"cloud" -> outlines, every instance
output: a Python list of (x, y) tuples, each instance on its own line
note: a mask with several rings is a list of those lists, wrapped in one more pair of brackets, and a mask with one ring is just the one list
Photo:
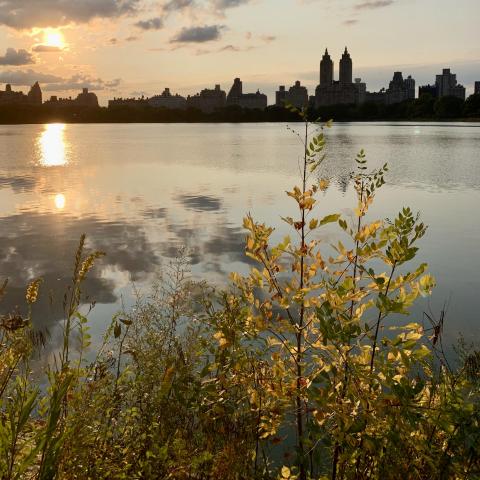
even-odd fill
[(115, 79), (107, 81), (97, 78), (93, 78), (87, 75), (81, 74), (74, 75), (69, 78), (63, 78), (55, 75), (42, 73), (27, 69), (29, 70), (8, 71), (0, 72), (0, 83), (6, 83), (17, 86), (29, 86), (33, 84), (37, 81), (41, 84), (44, 91), (59, 91), (80, 90), (83, 88), (88, 88), (92, 90), (111, 90), (116, 88), (122, 83), (121, 79)]
[(35, 62), (31, 54), (27, 51), (23, 49), (16, 50), (13, 48), (7, 48), (6, 52), (4, 56), (0, 56), (0, 65), (4, 65), (17, 66), (31, 64), (35, 63)]
[(64, 50), (61, 47), (48, 45), (38, 44), (40, 45), (36, 45), (31, 49), (35, 52), (40, 53), (45, 53), (60, 52)]
[(211, 0), (214, 7), (219, 10), (222, 10), (226, 9), (240, 6), (246, 4), (250, 2), (250, 0)]
[(210, 25), (212, 26), (207, 26), (187, 27), (182, 29), (171, 41), (171, 43), (201, 43), (219, 39), (221, 35), (221, 32), (225, 27), (221, 25)]
[(136, 36), (130, 36), (124, 39), (126, 40), (124, 41), (131, 42), (138, 40), (138, 37)]
[(343, 24), (347, 26), (351, 26), (357, 24), (358, 22), (358, 20), (354, 19), (348, 19), (343, 22)]
[[(229, 44), (217, 50), (217, 52), (241, 52), (250, 51), (257, 47), (253, 46), (240, 47), (230, 44)], [(203, 54), (210, 53), (215, 53), (213, 52), (208, 52), (204, 51), (206, 52), (202, 52)]]
[(35, 27), (56, 27), (73, 23), (85, 23), (95, 18), (115, 18), (123, 15), (134, 14), (141, 0), (76, 0), (72, 1), (60, 0), (0, 0), (0, 23), (16, 29), (27, 29)]
[(227, 51), (238, 52), (243, 50), (239, 47), (230, 44), (220, 48), (218, 51), (221, 52)]
[(60, 81), (54, 82), (49, 82), (43, 89), (46, 91), (69, 91), (73, 90), (78, 91), (84, 88), (87, 88), (93, 91), (111, 90), (117, 88), (121, 83), (121, 79), (116, 79), (109, 81), (105, 81), (100, 78), (93, 78), (89, 76), (81, 74), (77, 74), (67, 79), (60, 79)]
[(162, 18), (158, 17), (157, 17), (146, 20), (142, 20), (135, 23), (135, 26), (143, 30), (158, 30), (162, 28), (163, 26), (163, 22)]
[(0, 83), (6, 83), (17, 86), (28, 86), (33, 84), (37, 81), (45, 84), (63, 81), (61, 77), (55, 75), (39, 73), (29, 69), (28, 70), (6, 71), (0, 72)]
[(276, 36), (270, 35), (263, 35), (259, 37), (266, 43), (270, 43), (276, 40)]
[(168, 12), (172, 12), (182, 10), (189, 7), (194, 6), (195, 2), (194, 0), (170, 0), (164, 4), (162, 8), (163, 8), (163, 11)]
[(355, 7), (356, 10), (372, 10), (374, 9), (386, 7), (393, 4), (395, 0), (368, 0), (361, 3), (356, 4)]
[[(10, 279), (6, 295), (2, 302), (2, 310), (9, 311), (25, 305), (25, 287), (31, 279), (32, 273), (36, 277), (42, 277), (44, 281), (42, 288), (43, 293), (34, 307), (37, 327), (50, 327), (63, 316), (62, 299), (70, 278), (72, 258), (77, 248), (78, 240), (83, 232), (89, 232), (88, 241), (92, 249), (104, 251), (108, 254), (98, 262), (89, 275), (84, 285), (84, 295), (97, 302), (106, 304), (115, 302), (117, 298), (113, 281), (105, 278), (104, 271), (115, 270), (128, 273), (132, 280), (142, 280), (155, 271), (160, 262), (155, 246), (150, 242), (143, 226), (119, 221), (111, 222), (104, 222), (96, 216), (86, 216), (78, 217), (63, 215), (61, 219), (54, 213), (43, 214), (30, 212), (25, 212), (0, 219), (0, 267), (3, 277)], [(11, 235), (7, 233), (21, 231), (23, 235)], [(50, 290), (55, 301), (50, 304)], [(32, 248), (32, 239), (35, 239), (35, 248)]]
[(204, 195), (184, 195), (180, 197), (180, 201), (184, 206), (186, 208), (195, 211), (217, 211), (221, 209), (222, 204), (221, 199), (212, 196)]

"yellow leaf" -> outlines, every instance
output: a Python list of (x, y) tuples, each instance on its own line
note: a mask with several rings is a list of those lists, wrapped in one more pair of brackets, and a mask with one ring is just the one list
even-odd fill
[(281, 472), (282, 478), (285, 479), (289, 479), (291, 475), (291, 471), (290, 470), (287, 466), (283, 466)]

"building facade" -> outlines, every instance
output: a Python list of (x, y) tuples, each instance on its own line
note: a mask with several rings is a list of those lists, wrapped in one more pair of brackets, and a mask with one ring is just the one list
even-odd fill
[(232, 86), (227, 96), (226, 102), (227, 106), (231, 106), (235, 105), (243, 108), (250, 109), (259, 109), (264, 110), (267, 106), (267, 96), (261, 93), (258, 89), (256, 93), (251, 93), (243, 94), (243, 84), (240, 78), (235, 78)]
[(306, 87), (301, 85), (301, 81), (296, 81), (294, 85), (287, 91), (285, 86), (280, 86), (278, 91), (276, 93), (276, 101), (275, 105), (281, 107), (288, 103), (300, 109), (307, 106), (309, 101), (308, 91)]
[(432, 85), (428, 84), (429, 85), (420, 86), (419, 89), (419, 97), (423, 96), (424, 95), (430, 95), (435, 98), (438, 96), (437, 93), (437, 89), (436, 85)]
[(187, 106), (187, 99), (177, 94), (172, 95), (169, 88), (165, 88), (161, 95), (157, 95), (152, 97), (148, 99), (148, 104), (153, 107), (157, 108), (180, 109), (185, 109)]
[(389, 82), (389, 87), (386, 91), (385, 100), (388, 105), (399, 103), (411, 99), (415, 99), (415, 81), (410, 75), (404, 80), (402, 72), (394, 72), (393, 79)]
[(226, 103), (226, 95), (225, 91), (221, 90), (220, 85), (215, 85), (215, 89), (205, 89), (196, 95), (187, 97), (187, 107), (196, 108), (206, 113), (211, 113), (217, 109), (225, 107)]
[(450, 68), (445, 68), (447, 69), (443, 69), (442, 74), (436, 75), (436, 82), (437, 96), (440, 97), (449, 96), (453, 96), (465, 100), (466, 91), (464, 86), (457, 83), (456, 74), (451, 73)]
[(50, 100), (46, 101), (44, 105), (54, 107), (60, 108), (73, 107), (95, 108), (99, 108), (98, 98), (96, 94), (92, 92), (89, 92), (88, 88), (84, 88), (80, 94), (74, 99), (70, 97), (68, 98), (59, 98), (56, 96), (51, 96)]
[(108, 108), (118, 108), (122, 107), (137, 108), (144, 108), (148, 106), (148, 99), (143, 97), (137, 98), (114, 98), (113, 100), (109, 100), (108, 104)]
[(480, 81), (475, 81), (474, 90), (474, 94), (476, 95), (480, 95)]
[(35, 83), (30, 89), (27, 95), (22, 92), (17, 92), (13, 91), (11, 85), (7, 84), (4, 91), (0, 91), (0, 105), (21, 105), (42, 106), (42, 92), (38, 82)]

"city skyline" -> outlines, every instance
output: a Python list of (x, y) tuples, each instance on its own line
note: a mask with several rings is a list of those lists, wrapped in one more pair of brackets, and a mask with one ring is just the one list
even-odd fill
[[(316, 65), (326, 43), (333, 57), (337, 58), (347, 44), (356, 62), (355, 72), (373, 91), (387, 85), (394, 71), (408, 71), (420, 84), (426, 83), (446, 65), (453, 69), (471, 94), (480, 71), (480, 49), (477, 42), (476, 21), (480, 15), (480, 5), (474, 0), (461, 0), (457, 3), (428, 0), (414, 3), (410, 0), (399, 1), (329, 0), (112, 0), (65, 2), (46, 0), (37, 6), (26, 0), (6, 0), (0, 4), (0, 83), (8, 83), (26, 89), (41, 74), (39, 81), (51, 95), (68, 96), (85, 86), (98, 93), (101, 105), (114, 96), (150, 96), (162, 91), (166, 86), (185, 95), (197, 93), (204, 86), (220, 83), (224, 89), (239, 73), (247, 91), (262, 90), (271, 104), (279, 84), (290, 85), (299, 80), (312, 91), (318, 82)], [(435, 22), (427, 20), (435, 11)]]
[[(256, 89), (256, 93), (252, 92), (243, 96), (246, 98), (250, 95), (253, 103), (249, 108), (263, 108), (268, 105), (283, 105), (283, 99), (287, 100), (289, 90), (291, 95), (293, 90), (293, 95), (308, 98), (318, 98), (314, 103), (318, 105), (322, 104), (354, 104), (366, 102), (379, 103), (379, 94), (383, 96), (388, 95), (384, 99), (380, 100), (381, 103), (398, 103), (404, 100), (418, 98), (423, 93), (428, 92), (437, 97), (437, 92), (431, 92), (427, 89), (431, 88), (430, 80), (434, 88), (441, 76), (438, 72), (431, 78), (417, 83), (415, 79), (410, 75), (404, 79), (401, 77), (404, 72), (397, 70), (393, 72), (393, 80), (387, 81), (386, 84), (378, 88), (372, 88), (364, 82), (362, 78), (357, 75), (357, 71), (352, 65), (352, 59), (348, 50), (347, 46), (341, 58), (335, 71), (335, 62), (330, 58), (327, 47), (320, 63), (320, 68), (317, 72), (317, 84), (316, 88), (311, 88), (304, 85), (298, 80), (292, 83), (290, 89), (285, 90), (285, 85), (279, 85), (278, 82), (273, 95), (267, 95), (258, 88)], [(184, 100), (189, 99), (193, 100), (204, 92), (213, 92), (216, 90), (223, 92), (224, 96), (226, 95), (221, 84), (217, 83), (212, 90), (209, 86), (200, 86), (199, 91), (184, 95), (182, 92), (174, 91), (169, 87), (162, 88), (163, 92), (155, 92), (149, 96), (142, 92), (138, 97), (135, 93), (129, 96), (114, 96), (106, 99), (105, 106), (114, 105), (117, 100), (122, 104), (126, 104), (130, 101), (142, 100), (145, 99), (145, 103), (154, 106), (158, 103), (157, 98), (169, 97), (168, 108), (183, 108), (183, 105), (179, 107), (177, 98)], [(66, 102), (74, 101), (79, 89), (86, 94), (91, 86), (87, 86), (89, 82), (80, 83), (70, 90), (75, 95), (46, 95), (44, 99), (45, 103), (57, 102), (57, 99)], [(319, 92), (319, 88), (327, 84), (337, 84), (337, 92), (332, 92), (326, 97), (331, 97), (329, 100), (318, 103)], [(459, 95), (463, 100), (471, 94), (478, 94), (480, 82), (475, 79), (470, 93), (465, 87), (460, 80), (458, 83), (459, 88), (463, 89), (463, 94), (460, 90)], [(350, 62), (347, 75), (349, 79), (345, 80), (345, 73), (342, 81), (341, 65), (345, 58)], [(353, 97), (343, 95), (346, 86), (348, 91), (348, 85), (360, 87), (361, 91), (356, 93), (350, 92)], [(327, 81), (326, 83), (324, 73), (322, 78), (322, 68), (325, 72), (325, 68), (322, 65), (327, 57), (333, 65), (327, 67)], [(240, 82), (240, 98), (242, 95), (242, 84), (245, 83), (238, 78), (235, 78), (229, 96), (231, 95), (237, 81)], [(33, 87), (38, 86), (38, 80), (35, 80), (35, 85), (26, 88), (25, 92), (21, 89), (17, 89), (19, 94), (27, 94)], [(5, 83), (5, 87), (7, 91), (12, 91), (12, 85), (15, 86), (15, 83)], [(441, 72), (450, 74), (451, 68), (442, 67)], [(102, 105), (98, 98), (98, 90), (95, 94), (95, 103)], [(237, 101), (230, 101), (230, 104), (237, 104), (241, 106), (242, 102), (238, 98)], [(450, 94), (457, 96), (457, 93), (443, 92), (441, 96)], [(225, 105), (229, 105), (228, 96), (223, 101)], [(457, 74), (452, 74), (456, 85), (457, 83)], [(264, 98), (260, 100), (261, 106), (255, 104), (259, 100), (259, 96)], [(52, 91), (47, 87), (45, 93), (50, 94)], [(36, 75), (43, 78), (42, 72)], [(0, 94), (2, 93), (1, 84), (0, 82)], [(390, 92), (391, 98), (387, 98)], [(325, 101), (325, 91), (323, 97)], [(170, 104), (173, 99), (174, 104)], [(340, 86), (340, 93), (338, 90)]]

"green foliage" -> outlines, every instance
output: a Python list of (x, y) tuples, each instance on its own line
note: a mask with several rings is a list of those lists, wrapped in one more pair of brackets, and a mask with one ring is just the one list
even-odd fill
[(442, 97), (436, 100), (434, 107), (435, 116), (441, 119), (452, 118), (458, 118), (462, 115), (464, 106), (464, 101), (456, 97), (450, 96), (445, 96), (447, 97)]
[[(480, 466), (480, 353), (462, 346), (455, 371), (443, 355), (441, 336), (443, 319), (427, 330), (418, 322), (401, 322), (419, 296), (429, 295), (435, 283), (425, 264), (413, 265), (425, 228), (418, 215), (406, 206), (392, 219), (372, 219), (371, 207), (384, 184), (388, 165), (369, 172), (365, 152), (358, 153), (351, 179), (357, 198), (350, 217), (334, 213), (318, 218), (314, 213), (329, 185), (320, 175), (329, 124), (308, 121), (307, 113), (289, 105), (290, 113), (300, 116), (304, 126), (297, 134), (303, 141), (303, 166), (299, 184), (286, 193), (296, 207), (296, 215), (282, 219), (292, 231), (278, 244), (272, 243), (273, 228), (246, 216), (246, 254), (257, 263), (247, 276), (233, 274), (231, 286), (223, 292), (190, 280), (186, 251), (168, 266), (149, 297), (139, 298), (135, 309), (115, 315), (93, 360), (86, 359), (90, 344), (88, 317), (82, 302), (82, 284), (102, 252), (85, 253), (85, 236), (81, 237), (74, 264), (72, 281), (64, 300), (63, 341), (45, 375), (46, 387), (40, 388), (29, 364), (32, 353), (43, 348), (44, 337), (33, 329), (31, 319), (10, 311), (0, 322), (0, 478), (5, 479), (300, 479), (386, 479), (479, 478)], [(27, 286), (25, 302), (31, 307), (41, 293), (41, 278)], [(322, 229), (337, 230), (337, 239), (332, 246), (322, 242)], [(7, 290), (6, 282), (0, 290), (0, 298)], [(72, 338), (80, 340), (74, 349)]]

